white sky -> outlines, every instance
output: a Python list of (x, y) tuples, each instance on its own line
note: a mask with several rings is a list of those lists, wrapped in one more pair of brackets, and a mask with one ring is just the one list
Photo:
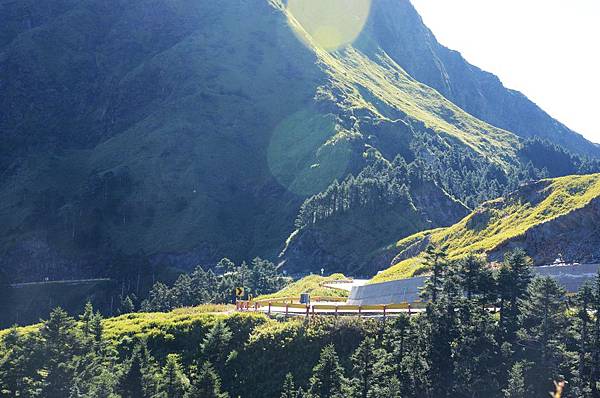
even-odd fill
[(440, 43), (461, 53), (470, 63), (499, 76), (505, 86), (521, 91), (551, 115), (592, 141), (600, 143), (600, 0), (412, 0), (427, 26), (432, 30)]

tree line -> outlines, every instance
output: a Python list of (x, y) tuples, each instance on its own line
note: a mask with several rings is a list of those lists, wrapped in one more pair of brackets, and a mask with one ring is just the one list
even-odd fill
[(421, 294), (429, 302), (424, 312), (410, 317), (404, 315), (382, 321), (353, 318), (324, 318), (272, 321), (260, 329), (241, 334), (225, 320), (218, 320), (204, 333), (195, 347), (184, 343), (198, 338), (194, 331), (182, 332), (182, 342), (174, 345), (161, 344), (150, 349), (147, 341), (127, 338), (117, 344), (106, 336), (101, 316), (89, 305), (77, 320), (57, 308), (39, 329), (24, 331), (13, 327), (0, 343), (0, 396), (5, 397), (168, 398), (199, 397), (272, 397), (293, 398), (482, 397), (524, 398), (547, 396), (557, 382), (566, 381), (562, 397), (600, 397), (600, 275), (571, 298), (552, 278), (532, 278), (529, 258), (521, 251), (510, 252), (499, 266), (490, 269), (484, 258), (472, 255), (457, 261), (448, 260), (444, 251), (428, 247), (426, 258), (431, 275)]
[[(600, 275), (591, 283), (584, 285), (575, 297), (568, 298), (563, 288), (551, 277), (532, 278), (529, 259), (522, 250), (509, 253), (501, 266), (495, 270), (490, 269), (483, 258), (472, 255), (458, 261), (448, 262), (444, 252), (430, 247), (427, 252), (427, 262), (432, 273), (422, 291), (423, 298), (429, 300), (425, 313), (410, 318), (403, 316), (386, 323), (379, 333), (364, 339), (350, 358), (351, 367), (343, 369), (333, 346), (324, 347), (305, 390), (295, 387), (292, 374), (286, 375), (281, 397), (446, 397), (494, 397), (517, 398), (548, 396), (555, 382), (566, 381), (562, 397), (600, 397), (600, 302)], [(498, 313), (489, 312), (490, 303), (500, 308)]]
[(161, 282), (156, 282), (150, 291), (147, 299), (142, 302), (140, 306), (141, 311), (147, 312), (156, 311), (168, 311), (175, 308), (195, 306), (210, 303), (230, 303), (234, 301), (235, 288), (243, 287), (246, 298), (250, 296), (254, 297), (279, 291), (289, 283), (290, 279), (279, 272), (272, 262), (257, 257), (249, 264), (243, 262), (238, 265), (225, 257), (217, 264), (216, 269), (222, 273), (218, 274), (209, 269), (205, 271), (200, 265), (193, 272), (181, 274), (171, 287)]
[(324, 191), (306, 199), (300, 208), (295, 221), (296, 228), (302, 228), (317, 224), (323, 220), (361, 208), (369, 208), (384, 209), (400, 203), (411, 203), (411, 189), (427, 182), (434, 182), (455, 198), (459, 200), (472, 209), (485, 201), (505, 195), (517, 189), (520, 184), (548, 177), (556, 177), (571, 174), (600, 172), (600, 161), (575, 155), (560, 147), (538, 138), (525, 140), (518, 152), (520, 161), (512, 165), (506, 170), (473, 153), (470, 149), (447, 144), (438, 137), (417, 134), (411, 144), (410, 158), (406, 159), (401, 155), (397, 155), (391, 162), (379, 157), (374, 160), (355, 176), (350, 175), (340, 182), (336, 180)]

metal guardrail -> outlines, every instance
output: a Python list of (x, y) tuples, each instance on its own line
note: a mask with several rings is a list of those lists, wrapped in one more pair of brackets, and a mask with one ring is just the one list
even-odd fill
[[(294, 303), (299, 299), (293, 298), (268, 299), (252, 301), (240, 301), (236, 302), (236, 310), (244, 312), (263, 312), (269, 315), (277, 313), (288, 315), (304, 315), (308, 316), (313, 315), (350, 315), (352, 314), (360, 316), (367, 315), (378, 315), (384, 317), (402, 312), (411, 315), (418, 312), (426, 308), (426, 303), (422, 302), (405, 303), (378, 305), (356, 305), (334, 304), (330, 301), (326, 304), (310, 304)], [(334, 298), (339, 302), (340, 298)]]
[[(257, 299), (247, 301), (253, 303), (257, 303), (262, 304), (271, 302), (272, 303), (289, 303), (291, 304), (295, 302), (300, 302), (300, 298), (295, 296), (293, 297), (281, 297), (275, 298)], [(312, 296), (309, 300), (316, 302), (346, 302), (347, 298), (346, 297), (328, 296)]]

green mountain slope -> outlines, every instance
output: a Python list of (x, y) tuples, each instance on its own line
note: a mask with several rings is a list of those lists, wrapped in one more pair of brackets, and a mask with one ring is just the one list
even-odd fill
[(416, 232), (438, 226), (448, 226), (468, 213), (467, 207), (450, 196), (434, 182), (419, 173), (415, 168), (397, 159), (391, 163), (381, 160), (366, 168), (355, 178), (348, 178), (340, 184), (334, 183), (324, 192), (309, 199), (303, 204), (296, 222), (297, 229), (290, 235), (280, 256), (280, 264), (291, 273), (302, 273), (304, 269), (319, 270), (324, 267), (328, 272), (344, 272), (354, 275), (370, 275), (388, 266), (391, 260), (387, 251), (381, 250), (402, 236), (406, 236)]
[(378, 0), (373, 2), (370, 18), (363, 32), (364, 40), (359, 39), (358, 44), (361, 48), (369, 48), (373, 40), (393, 60), (417, 80), (435, 89), (455, 104), (476, 117), (491, 124), (513, 132), (523, 138), (538, 137), (549, 140), (566, 148), (575, 153), (599, 157), (600, 147), (590, 142), (550, 116), (520, 92), (506, 88), (496, 76), (468, 63), (461, 54), (441, 45), (426, 26), (409, 0)]
[[(341, 181), (378, 161), (391, 162), (399, 156), (425, 174), (431, 190), (445, 207), (429, 207), (425, 204), (397, 210), (371, 248), (424, 228), (449, 225), (464, 215), (455, 198), (472, 205), (540, 172), (546, 166), (542, 160), (522, 173), (536, 154), (522, 151), (528, 144), (513, 133), (488, 124), (466, 112), (437, 91), (413, 78), (373, 28), (378, 22), (402, 35), (378, 10), (385, 5), (393, 12), (404, 3), (374, 2), (361, 34), (354, 41), (327, 52), (320, 36), (301, 14), (289, 11), (281, 2), (262, 0), (256, 2), (124, 0), (92, 1), (51, 0), (43, 8), (39, 2), (0, 0), (0, 68), (7, 77), (0, 85), (0, 129), (3, 143), (0, 152), (0, 264), (16, 281), (108, 275), (128, 278), (133, 257), (138, 270), (162, 266), (192, 267), (200, 263), (211, 265), (225, 255), (237, 260), (258, 255), (273, 258), (280, 252), (303, 202), (327, 189), (335, 180)], [(454, 183), (457, 179), (484, 181), (474, 189)], [(583, 161), (570, 159), (567, 167), (578, 169)], [(399, 218), (405, 218), (409, 227), (397, 229)], [(375, 219), (384, 219), (383, 207), (374, 214)], [(452, 170), (457, 176), (441, 175), (439, 170)]]
[(396, 254), (393, 266), (377, 275), (373, 280), (377, 282), (411, 276), (421, 265), (420, 252), (430, 243), (446, 249), (450, 258), (456, 258), (471, 252), (486, 253), (491, 260), (500, 260), (506, 251), (519, 247), (524, 248), (537, 265), (552, 263), (556, 258), (561, 257), (568, 261), (586, 262), (600, 259), (598, 244), (600, 240), (600, 174), (578, 176), (570, 176), (553, 179), (548, 179), (524, 186), (506, 197), (486, 202), (466, 217), (451, 227), (422, 232), (400, 240), (393, 250)]

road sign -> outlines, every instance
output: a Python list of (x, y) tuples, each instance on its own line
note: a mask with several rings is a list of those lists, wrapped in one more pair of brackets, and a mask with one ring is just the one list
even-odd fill
[(244, 288), (242, 287), (238, 287), (235, 289), (235, 293), (236, 297), (242, 297), (244, 294)]

